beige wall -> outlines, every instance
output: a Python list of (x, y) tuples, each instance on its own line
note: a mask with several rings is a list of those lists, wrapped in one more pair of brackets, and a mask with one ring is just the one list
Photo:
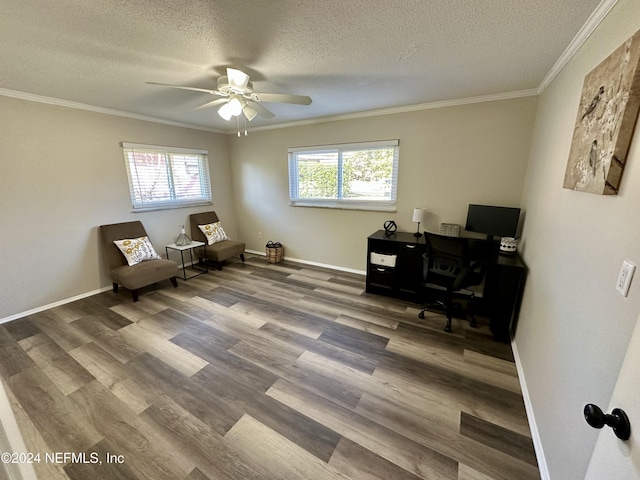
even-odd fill
[[(429, 213), (425, 228), (437, 231), (441, 222), (465, 224), (468, 203), (481, 203), (511, 206), (519, 206), (526, 167), (537, 98), (522, 98), (322, 123), (248, 133), (247, 137), (230, 137), (233, 194), (240, 236), (247, 244), (248, 249), (263, 251), (267, 240), (281, 241), (285, 247), (285, 256), (361, 271), (365, 270), (367, 236), (381, 228), (385, 220), (394, 219), (401, 230), (415, 231), (417, 225), (411, 221), (413, 207), (424, 207)], [(292, 147), (378, 140), (399, 139), (400, 149), (397, 213), (369, 212), (288, 206), (287, 148)]]
[(640, 201), (640, 132), (636, 131), (618, 196), (601, 196), (565, 190), (562, 185), (584, 77), (640, 27), (640, 3), (636, 0), (621, 0), (540, 98), (523, 200), (526, 216), (522, 246), (525, 260), (530, 269), (515, 344), (519, 355), (551, 478), (566, 480), (583, 479), (597, 434), (581, 417), (585, 403), (595, 403), (606, 409), (640, 306), (640, 280), (637, 273), (627, 298), (623, 298), (613, 287), (624, 259), (640, 264), (640, 223), (637, 218)]
[(100, 289), (111, 284), (104, 271), (98, 250), (97, 225), (141, 219), (159, 253), (164, 253), (164, 245), (171, 242), (179, 232), (178, 225), (187, 223), (189, 213), (206, 210), (202, 207), (132, 214), (125, 167), (120, 142), (125, 141), (207, 149), (209, 153), (214, 205), (230, 234), (236, 233), (231, 199), (227, 144), (227, 136), (198, 130), (180, 128), (0, 96), (0, 163), (2, 170), (0, 177), (0, 264), (2, 268), (0, 295), (0, 319)]
[[(0, 320), (110, 286), (97, 246), (97, 225), (140, 218), (159, 251), (176, 236), (179, 224), (188, 223), (188, 214), (208, 207), (132, 214), (121, 146), (122, 141), (209, 149), (215, 207), (229, 235), (247, 242), (247, 248), (262, 251), (268, 239), (284, 242), (289, 257), (361, 271), (365, 269), (366, 237), (389, 219), (395, 219), (401, 230), (414, 231), (411, 215), (413, 207), (425, 207), (429, 213), (425, 228), (437, 230), (440, 222), (464, 223), (468, 202), (514, 205), (519, 204), (536, 102), (534, 97), (483, 103), (256, 132), (242, 138), (164, 125), (0, 96), (0, 128), (3, 134), (0, 150), (3, 174), (0, 178), (0, 221), (4, 232), (0, 257), (4, 273), (0, 295)], [(398, 212), (388, 213), (288, 207), (287, 147), (383, 139), (400, 138)], [(19, 246), (9, 240), (16, 235), (20, 238)]]

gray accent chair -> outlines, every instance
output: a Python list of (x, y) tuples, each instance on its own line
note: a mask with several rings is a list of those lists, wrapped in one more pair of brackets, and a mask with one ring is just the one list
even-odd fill
[(222, 270), (222, 262), (234, 256), (239, 255), (242, 262), (245, 261), (244, 255), (245, 247), (245, 243), (233, 240), (227, 240), (209, 245), (207, 244), (208, 240), (202, 231), (200, 230), (199, 225), (204, 225), (214, 223), (219, 221), (217, 214), (213, 211), (209, 212), (198, 213), (190, 215), (190, 219), (191, 239), (205, 243), (206, 260), (216, 262), (218, 270)]
[(119, 284), (131, 291), (133, 302), (138, 301), (139, 289), (164, 280), (169, 279), (175, 288), (177, 286), (178, 264), (170, 260), (161, 259), (147, 260), (132, 266), (128, 265), (126, 258), (114, 243), (114, 240), (118, 240), (148, 236), (140, 220), (122, 223), (99, 226), (99, 235), (104, 257), (113, 283), (113, 292), (117, 293)]

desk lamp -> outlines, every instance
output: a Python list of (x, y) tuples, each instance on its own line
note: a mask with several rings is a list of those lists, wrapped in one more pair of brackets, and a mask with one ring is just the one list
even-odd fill
[(420, 233), (420, 223), (423, 222), (425, 210), (421, 208), (414, 208), (413, 213), (412, 221), (417, 223), (417, 229), (416, 233), (412, 234), (416, 237), (421, 237), (423, 233)]

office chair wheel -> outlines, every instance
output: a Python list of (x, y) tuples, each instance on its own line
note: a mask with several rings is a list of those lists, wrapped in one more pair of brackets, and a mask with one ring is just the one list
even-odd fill
[(446, 326), (444, 327), (444, 331), (448, 333), (452, 333), (451, 320), (448, 320)]
[(419, 312), (418, 316), (420, 319), (424, 319), (425, 318), (425, 314), (424, 310), (423, 310)]
[(470, 327), (475, 328), (479, 327), (478, 326), (476, 319), (473, 315), (469, 314), (470, 318), (471, 316)]

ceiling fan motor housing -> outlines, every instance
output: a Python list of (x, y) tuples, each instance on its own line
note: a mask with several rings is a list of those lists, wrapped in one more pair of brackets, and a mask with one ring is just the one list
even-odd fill
[(217, 78), (217, 89), (221, 94), (226, 95), (230, 95), (234, 93), (242, 95), (249, 98), (253, 92), (252, 82), (248, 82), (246, 86), (243, 89), (235, 88), (229, 84), (227, 75)]

